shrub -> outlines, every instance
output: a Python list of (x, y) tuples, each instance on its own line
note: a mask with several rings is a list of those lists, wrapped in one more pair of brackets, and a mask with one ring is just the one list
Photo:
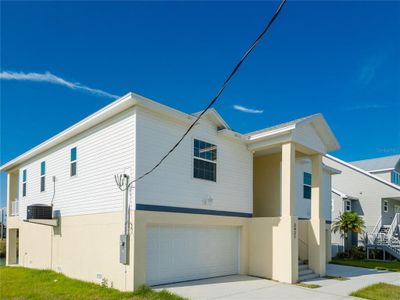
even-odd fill
[(349, 254), (350, 258), (355, 259), (365, 259), (366, 257), (366, 253), (363, 247), (357, 247), (355, 246), (350, 249)]
[(344, 252), (339, 252), (336, 254), (336, 258), (348, 258), (348, 254)]

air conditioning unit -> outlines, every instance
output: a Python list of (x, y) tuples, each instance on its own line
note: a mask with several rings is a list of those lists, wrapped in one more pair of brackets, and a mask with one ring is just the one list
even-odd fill
[(52, 219), (52, 206), (48, 205), (40, 204), (35, 204), (27, 206), (27, 218), (28, 220), (33, 219)]

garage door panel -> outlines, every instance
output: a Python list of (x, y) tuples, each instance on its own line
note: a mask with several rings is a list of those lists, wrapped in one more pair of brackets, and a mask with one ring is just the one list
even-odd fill
[(160, 225), (147, 227), (147, 261), (146, 272), (147, 284), (152, 285), (197, 279), (218, 276), (234, 274), (238, 274), (239, 258), (239, 227), (233, 227), (184, 226), (167, 226)]

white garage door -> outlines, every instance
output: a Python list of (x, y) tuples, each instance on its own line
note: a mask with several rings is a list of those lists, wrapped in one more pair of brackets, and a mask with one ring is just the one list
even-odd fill
[(146, 278), (147, 284), (154, 285), (190, 280), (219, 276), (235, 274), (239, 273), (239, 241), (240, 239), (238, 227), (219, 227), (197, 226), (164, 226), (161, 225), (148, 227), (147, 232), (147, 255)]

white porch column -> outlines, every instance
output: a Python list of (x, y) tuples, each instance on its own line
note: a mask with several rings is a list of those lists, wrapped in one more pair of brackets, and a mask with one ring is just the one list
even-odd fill
[(295, 144), (291, 143), (282, 144), (281, 188), (281, 215), (279, 225), (277, 229), (276, 236), (273, 241), (276, 245), (276, 250), (273, 256), (275, 279), (285, 282), (294, 283), (298, 281), (298, 221), (295, 215)]
[(312, 163), (312, 181), (311, 204), (311, 218), (308, 232), (309, 266), (313, 271), (321, 276), (326, 275), (326, 243), (325, 224), (323, 204), (323, 196), (322, 189), (323, 181), (322, 158), (322, 154), (316, 154), (311, 157)]

